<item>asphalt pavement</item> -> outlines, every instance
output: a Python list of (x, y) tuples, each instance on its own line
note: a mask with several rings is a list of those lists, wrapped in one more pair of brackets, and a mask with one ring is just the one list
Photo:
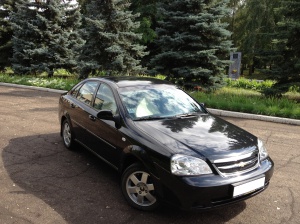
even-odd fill
[(300, 126), (240, 118), (222, 117), (261, 138), (266, 144), (270, 155), (275, 163), (275, 172), (268, 189), (255, 197), (234, 205), (204, 212), (187, 212), (165, 207), (151, 213), (138, 211), (128, 206), (121, 194), (118, 174), (104, 163), (82, 148), (78, 148), (74, 153), (65, 149), (59, 133), (60, 129), (57, 112), (58, 108), (58, 100), (60, 92), (44, 91), (34, 89), (19, 88), (12, 86), (0, 86), (0, 223), (7, 224), (15, 223), (19, 224), (28, 223), (68, 223), (81, 224), (106, 223), (110, 224), (153, 223), (157, 224), (168, 223), (271, 223), (300, 223), (300, 185), (299, 181), (300, 159)]

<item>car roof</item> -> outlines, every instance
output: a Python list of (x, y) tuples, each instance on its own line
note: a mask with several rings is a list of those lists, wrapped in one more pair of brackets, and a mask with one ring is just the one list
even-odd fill
[(126, 76), (112, 76), (110, 77), (99, 77), (95, 79), (97, 79), (105, 81), (112, 82), (119, 87), (141, 86), (145, 86), (161, 84), (168, 85), (173, 85), (172, 83), (159, 79), (148, 77), (144, 77)]

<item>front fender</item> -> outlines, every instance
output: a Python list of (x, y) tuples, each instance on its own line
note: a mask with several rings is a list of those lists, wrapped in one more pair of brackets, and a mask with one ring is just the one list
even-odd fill
[(155, 162), (158, 158), (154, 155), (156, 154), (150, 151), (152, 150), (147, 150), (139, 146), (135, 145), (132, 145), (127, 147), (122, 151), (124, 152), (121, 159), (121, 165), (120, 169), (121, 173), (130, 165), (133, 163), (138, 162), (142, 164), (155, 178), (160, 179), (159, 174), (157, 170), (155, 164)]

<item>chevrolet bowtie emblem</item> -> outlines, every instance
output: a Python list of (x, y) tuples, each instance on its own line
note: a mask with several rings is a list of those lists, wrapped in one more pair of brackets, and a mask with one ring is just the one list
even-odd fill
[(243, 167), (247, 164), (245, 162), (241, 162), (238, 164), (237, 165), (242, 168)]

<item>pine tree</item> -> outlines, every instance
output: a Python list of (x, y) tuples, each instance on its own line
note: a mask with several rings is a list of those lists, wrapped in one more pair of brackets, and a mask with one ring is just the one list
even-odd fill
[(259, 68), (268, 64), (269, 64), (267, 60), (265, 60), (265, 56), (273, 47), (271, 43), (273, 37), (272, 35), (276, 27), (276, 20), (277, 20), (274, 8), (278, 6), (280, 0), (246, 0), (241, 7), (237, 14), (234, 34), (233, 38), (235, 43), (238, 50), (242, 52), (243, 56), (243, 64), (248, 66), (249, 70), (249, 76), (251, 76), (254, 71), (254, 68)]
[(142, 34), (143, 35), (141, 41), (144, 44), (148, 44), (149, 46), (154, 39), (155, 39), (156, 35), (155, 31), (154, 29), (156, 25), (157, 13), (157, 6), (158, 0), (132, 0), (132, 5), (131, 3), (130, 9), (135, 13), (139, 13), (140, 15), (138, 19), (139, 23), (140, 21), (140, 26), (137, 30), (137, 32)]
[(83, 43), (78, 31), (81, 24), (81, 15), (78, 8), (70, 3), (72, 1), (50, 0), (38, 0), (32, 1), (20, 0), (20, 3), (16, 5), (18, 10), (14, 13), (11, 14), (11, 17), (14, 30), (13, 46), (14, 50), (13, 57), (13, 69), (16, 73), (21, 74), (47, 72), (49, 77), (53, 76), (54, 70), (59, 68), (63, 68), (72, 71), (77, 66), (76, 58)]
[(281, 1), (281, 7), (275, 10), (281, 15), (281, 19), (278, 24), (278, 29), (273, 40), (274, 48), (275, 49), (270, 57), (273, 61), (270, 73), (270, 78), (277, 80), (277, 82), (272, 88), (265, 91), (266, 95), (278, 96), (280, 97), (283, 93), (287, 92), (290, 87), (294, 85), (295, 86), (300, 87), (300, 45), (299, 41), (300, 37), (300, 2), (296, 0)]
[(154, 43), (154, 39), (155, 40), (157, 36), (155, 30), (157, 25), (157, 21), (161, 18), (157, 11), (157, 4), (162, 0), (131, 0), (132, 3), (129, 9), (133, 11), (133, 13), (137, 13), (141, 15), (136, 20), (140, 22), (140, 26), (136, 31), (137, 33), (141, 33), (142, 34), (142, 38), (140, 42), (142, 45), (146, 46), (146, 48), (149, 52), (149, 54), (142, 58), (141, 63), (143, 66), (147, 66), (147, 65), (152, 57), (152, 52), (156, 52), (156, 47)]
[(0, 70), (2, 70), (6, 67), (10, 66), (10, 60), (9, 60), (12, 56), (13, 52), (12, 45), (12, 41), (13, 31), (10, 23), (10, 19), (9, 15), (11, 12), (16, 10), (15, 6), (16, 0), (0, 0)]
[(152, 68), (151, 73), (161, 73), (168, 76), (171, 79), (181, 80), (183, 84), (190, 86), (197, 85), (201, 85), (207, 88), (216, 88), (224, 84), (223, 78), (225, 77), (225, 67), (229, 64), (228, 60), (231, 43), (228, 39), (231, 33), (226, 29), (227, 24), (220, 22), (228, 11), (226, 5), (228, 1), (224, 0), (175, 0), (173, 1), (167, 1), (161, 5), (159, 9), (163, 18), (159, 24), (157, 29), (158, 39), (156, 42), (160, 49), (159, 53), (152, 59), (150, 65)]
[(137, 43), (141, 39), (141, 35), (133, 32), (139, 27), (139, 23), (135, 21), (139, 14), (133, 14), (127, 9), (130, 5), (127, 0), (92, 0), (90, 4), (87, 5), (86, 27), (84, 31), (85, 35), (86, 43), (83, 48), (81, 58), (81, 78), (87, 77), (88, 74), (92, 71), (105, 71), (110, 75), (117, 74), (128, 75), (132, 73), (140, 73), (144, 71), (141, 65), (139, 59), (145, 55), (145, 47)]

